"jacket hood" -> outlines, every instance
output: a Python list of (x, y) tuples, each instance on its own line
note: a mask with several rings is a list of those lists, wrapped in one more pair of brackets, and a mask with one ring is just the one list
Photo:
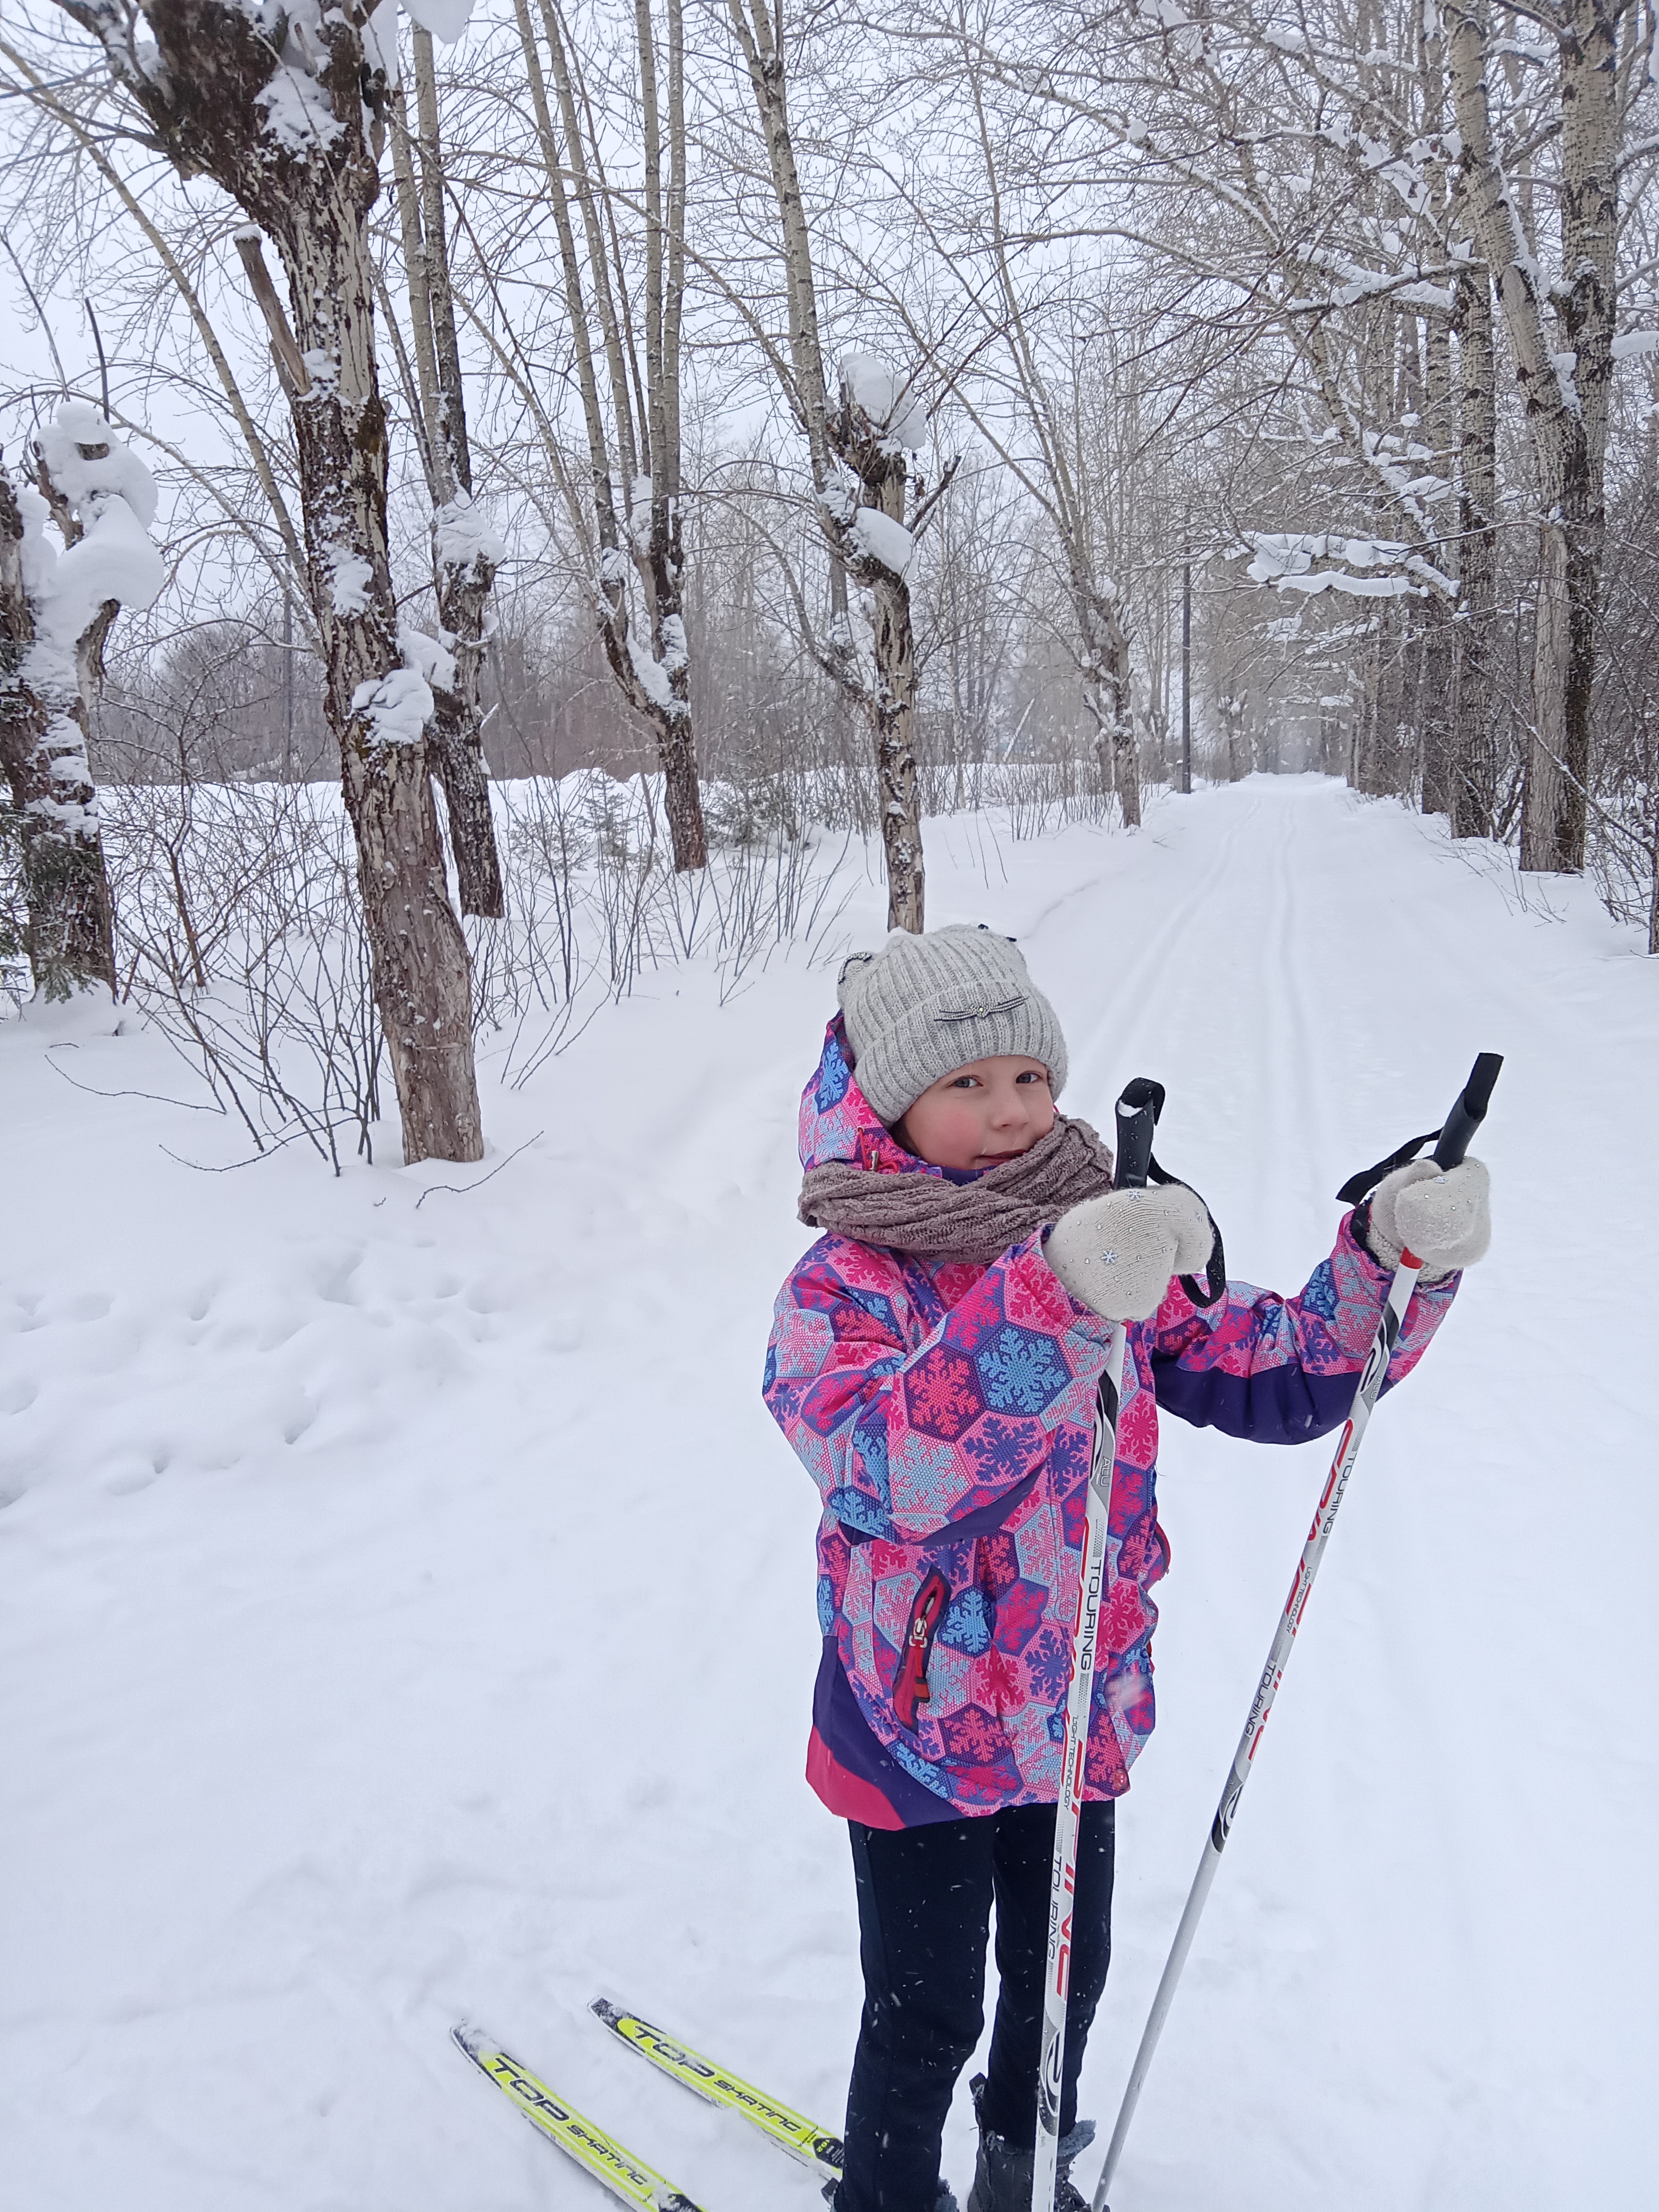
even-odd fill
[(799, 1124), (799, 1153), (804, 1170), (840, 1161), (878, 1172), (913, 1172), (942, 1178), (942, 1171), (913, 1155), (889, 1133), (859, 1087), (851, 1070), (843, 1019), (839, 1012), (828, 1023), (818, 1066), (802, 1092)]

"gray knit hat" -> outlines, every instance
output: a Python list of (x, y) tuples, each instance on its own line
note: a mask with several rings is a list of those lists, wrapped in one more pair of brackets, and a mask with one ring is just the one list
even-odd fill
[(895, 929), (879, 951), (849, 957), (839, 973), (838, 996), (859, 1087), (883, 1123), (891, 1126), (932, 1084), (970, 1061), (996, 1054), (1027, 1054), (1048, 1066), (1054, 1095), (1063, 1088), (1067, 1069), (1066, 1046), (1057, 1017), (1048, 1000), (1033, 987), (1017, 943), (981, 926), (951, 925), (922, 936)]

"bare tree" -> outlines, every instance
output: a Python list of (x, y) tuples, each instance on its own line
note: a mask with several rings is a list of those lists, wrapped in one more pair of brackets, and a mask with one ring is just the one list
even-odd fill
[[(539, 394), (505, 313), (493, 337), (532, 403), (571, 520), (591, 546), (590, 589), (600, 639), (616, 684), (654, 736), (677, 871), (701, 870), (708, 860), (690, 703), (690, 670), (685, 626), (681, 431), (682, 325), (686, 276), (686, 142), (681, 0), (665, 0), (660, 29), (648, 0), (635, 0), (633, 31), (643, 179), (637, 197), (614, 191), (607, 171), (604, 110), (590, 92), (581, 48), (559, 0), (538, 0), (535, 20), (527, 0), (515, 0), (515, 14), (547, 198), (556, 227), (557, 268), (571, 337), (587, 460), (586, 484), (564, 466), (556, 417)], [(631, 261), (619, 216), (631, 216), (643, 228), (643, 255)]]
[(493, 827), (481, 731), (480, 672), (489, 631), (494, 580), (504, 550), (473, 502), (473, 474), (451, 274), (432, 33), (417, 22), (412, 38), (417, 119), (418, 185), (401, 91), (392, 100), (391, 116), (394, 174), (417, 378), (419, 442), (433, 513), (431, 540), (440, 643), (454, 662), (452, 682), (435, 681), (428, 740), (444, 788), (463, 913), (499, 920), (503, 913), (501, 878)]
[(206, 0), (155, 0), (141, 12), (132, 0), (60, 0), (67, 13), (101, 46), (112, 79), (180, 175), (209, 174), (276, 244), (288, 281), (290, 320), (270, 285), (258, 296), (289, 393), (304, 507), (308, 593), (325, 653), (329, 719), (340, 748), (345, 804), (356, 834), (379, 1006), (400, 1103), (405, 1159), (480, 1158), (483, 1141), (472, 1054), (467, 951), (448, 896), (424, 736), (434, 703), (428, 672), (453, 680), (453, 659), (433, 641), (399, 630), (387, 548), (386, 416), (376, 371), (368, 213), (378, 193), (388, 75), (371, 26), (357, 12), (302, 3), (271, 24)]
[(728, 18), (747, 72), (768, 163), (787, 301), (787, 353), (763, 339), (766, 360), (808, 448), (817, 518), (830, 555), (830, 634), (816, 649), (821, 666), (860, 705), (872, 734), (889, 893), (889, 926), (920, 933), (924, 926), (925, 872), (915, 750), (916, 679), (908, 575), (915, 544), (951, 482), (952, 463), (933, 488), (911, 481), (909, 455), (921, 441), (921, 412), (907, 384), (872, 356), (851, 355), (841, 364), (838, 398), (832, 402), (827, 377), (810, 228), (789, 113), (787, 65), (778, 29), (763, 0), (727, 0)]

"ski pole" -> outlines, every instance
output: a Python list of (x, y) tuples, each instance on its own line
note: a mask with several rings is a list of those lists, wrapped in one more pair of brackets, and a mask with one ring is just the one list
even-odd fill
[[(1032, 2193), (1032, 2212), (1053, 2212), (1055, 2191), (1079, 1829), (1084, 1793), (1092, 1687), (1126, 1337), (1124, 1323), (1115, 1322), (1109, 1339), (1106, 1364), (1099, 1383), (1082, 1551), (1052, 1863), (1049, 1919)], [(1143, 1078), (1127, 1085), (1116, 1104), (1116, 1153), (1114, 1188), (1146, 1187), (1161, 1088)]]
[[(1092, 2202), (1092, 2212), (1108, 2212), (1107, 2196), (1167, 2015), (1293, 1644), (1320, 1563), (1404, 1320), (1422, 1263), (1408, 1250), (1402, 1253), (1314, 1517), (1143, 2033)], [(1468, 1081), (1439, 1133), (1433, 1159), (1442, 1170), (1459, 1165), (1486, 1112), (1503, 1056), (1483, 1053), (1477, 1057)]]

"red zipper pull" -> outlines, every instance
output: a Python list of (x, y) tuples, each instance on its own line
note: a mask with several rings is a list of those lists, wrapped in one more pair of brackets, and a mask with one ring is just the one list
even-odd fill
[(930, 1571), (921, 1585), (910, 1613), (902, 1657), (892, 1695), (893, 1708), (902, 1727), (914, 1733), (917, 1724), (917, 1706), (932, 1699), (927, 1674), (932, 1644), (950, 1595), (950, 1584), (936, 1568)]

